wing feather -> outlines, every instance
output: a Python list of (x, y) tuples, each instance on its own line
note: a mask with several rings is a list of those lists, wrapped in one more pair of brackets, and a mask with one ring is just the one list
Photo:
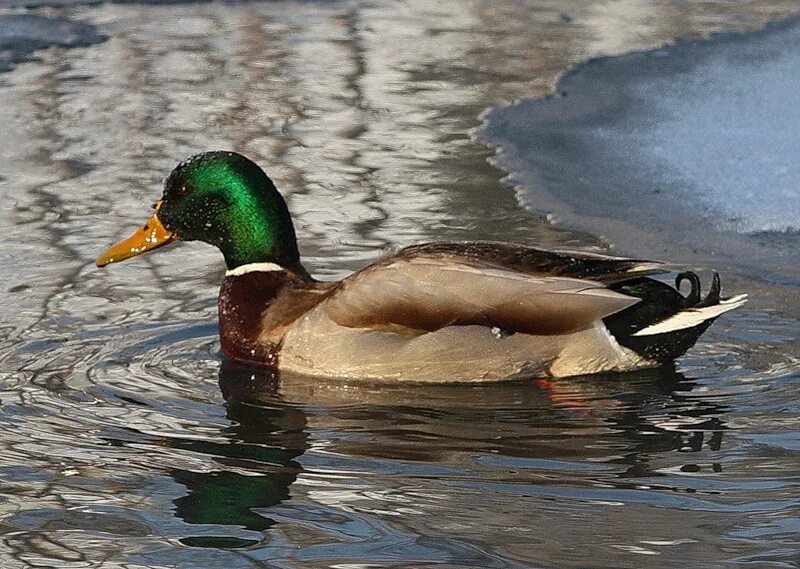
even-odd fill
[(431, 331), (453, 325), (481, 325), (516, 332), (547, 335), (568, 333), (586, 328), (598, 320), (631, 306), (640, 300), (610, 290), (600, 283), (581, 279), (527, 273), (449, 258), (439, 259), (429, 256), (392, 258), (345, 279), (321, 305), (331, 319), (340, 325), (355, 328), (401, 327), (425, 331)]
[(424, 256), (443, 259), (452, 259), (467, 263), (475, 263), (530, 274), (542, 274), (591, 280), (607, 284), (626, 281), (639, 277), (668, 272), (670, 267), (662, 263), (638, 259), (633, 259), (579, 251), (559, 250), (553, 251), (506, 243), (480, 242), (433, 242), (405, 248), (397, 253), (397, 257), (412, 257), (416, 258)]

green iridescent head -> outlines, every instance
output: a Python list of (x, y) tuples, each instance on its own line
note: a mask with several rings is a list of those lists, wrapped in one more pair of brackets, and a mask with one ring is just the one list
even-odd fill
[(214, 151), (196, 155), (178, 165), (166, 180), (162, 199), (156, 205), (156, 213), (128, 238), (112, 246), (97, 258), (96, 263), (100, 267), (130, 258), (160, 247), (176, 240), (200, 240), (218, 247), (222, 252), (229, 269), (252, 263), (271, 262), (307, 275), (300, 263), (295, 233), (287, 206), (272, 182), (257, 164), (235, 152)]
[(215, 151), (195, 155), (178, 165), (165, 181), (164, 193), (156, 215), (166, 229), (182, 240), (200, 240), (218, 247), (222, 252), (229, 269), (254, 262), (272, 262), (289, 267), (299, 267), (299, 257), (294, 229), (286, 203), (270, 179), (259, 166), (244, 156), (233, 152)]

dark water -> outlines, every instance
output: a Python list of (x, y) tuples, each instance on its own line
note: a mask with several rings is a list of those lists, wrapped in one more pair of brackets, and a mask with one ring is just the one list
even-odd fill
[(393, 3), (210, 4), (159, 6), (108, 4), (37, 9), (37, 15), (91, 25), (92, 41), (51, 41), (48, 51), (15, 50), (14, 69), (0, 76), (0, 195), (2, 306), (0, 361), (0, 567), (640, 567), (799, 566), (800, 505), (797, 321), (768, 308), (750, 308), (724, 318), (673, 368), (631, 374), (476, 386), (352, 385), (293, 377), (267, 378), (261, 370), (225, 363), (218, 353), (215, 301), (222, 268), (217, 252), (201, 244), (182, 244), (100, 272), (91, 263), (104, 246), (125, 234), (147, 214), (162, 179), (179, 159), (199, 150), (228, 147), (248, 154), (264, 165), (290, 201), (307, 264), (321, 278), (338, 278), (390, 248), (437, 238), (493, 239), (607, 250), (603, 238), (551, 226), (545, 217), (524, 210), (487, 160), (491, 151), (467, 137), (484, 109), (521, 96), (543, 96), (561, 71), (590, 56), (651, 47), (673, 37), (735, 27), (754, 27), (795, 7), (792, 3), (569, 3), (408, 3), (401, 14)]

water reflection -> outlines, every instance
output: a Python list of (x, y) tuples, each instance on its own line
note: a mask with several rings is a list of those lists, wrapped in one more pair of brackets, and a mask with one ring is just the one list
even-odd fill
[[(267, 508), (289, 498), (289, 486), (296, 478), (296, 474), (286, 473), (267, 474), (259, 476), (245, 475), (233, 472), (223, 472), (201, 473), (176, 469), (169, 474), (177, 481), (187, 487), (188, 495), (175, 500), (175, 515), (190, 524), (205, 524), (240, 526), (248, 530), (260, 532), (272, 526), (276, 522), (268, 517), (255, 512), (253, 508)], [(186, 545), (201, 547), (217, 547), (221, 548), (250, 546), (258, 543), (260, 539), (250, 539), (228, 536), (202, 535), (181, 538), (180, 541)]]
[[(214, 455), (223, 470), (208, 472), (198, 472), (174, 468), (169, 474), (178, 482), (186, 486), (188, 494), (175, 500), (175, 515), (190, 524), (239, 526), (254, 532), (264, 532), (276, 522), (260, 511), (290, 498), (289, 487), (296, 479), (301, 467), (295, 460), (307, 447), (305, 414), (301, 409), (294, 407), (259, 404), (251, 394), (254, 386), (259, 385), (261, 394), (271, 392), (271, 378), (267, 370), (246, 367), (227, 360), (221, 364), (219, 377), (221, 389), (226, 400), (226, 416), (233, 424), (222, 432), (228, 442), (221, 444), (181, 439), (170, 439), (168, 444), (173, 447)], [(240, 547), (254, 545), (261, 540), (205, 534), (180, 538), (185, 545), (204, 547)]]
[[(399, 539), (414, 543), (414, 535), (442, 535), (422, 552), (404, 548), (401, 555), (477, 567), (489, 566), (494, 548), (511, 547), (504, 534), (517, 532), (516, 540), (532, 547), (542, 539), (559, 544), (556, 532), (577, 532), (588, 540), (598, 514), (590, 505), (604, 504), (629, 537), (650, 528), (642, 538), (662, 542), (686, 539), (687, 516), (700, 516), (712, 529), (727, 515), (746, 521), (735, 502), (751, 495), (758, 482), (740, 474), (741, 435), (730, 434), (730, 398), (709, 391), (709, 377), (667, 367), (635, 373), (483, 385), (355, 384), (286, 375), (277, 378), (262, 368), (200, 357), (193, 337), (186, 340), (186, 352), (162, 346), (143, 353), (161, 363), (137, 393), (124, 383), (129, 375), (112, 366), (95, 378), (94, 404), (77, 401), (66, 406), (64, 419), (48, 418), (65, 431), (95, 415), (107, 447), (88, 441), (74, 449), (103, 467), (96, 472), (78, 460), (71, 472), (46, 481), (48, 493), (67, 496), (62, 508), (24, 509), (6, 520), (27, 531), (7, 538), (29, 552), (46, 528), (60, 528), (47, 539), (67, 547), (74, 532), (132, 534), (159, 554), (148, 563), (170, 565), (196, 546), (232, 555), (282, 556), (288, 542), (300, 554), (331, 563), (360, 543), (354, 558), (363, 563), (380, 563)], [(165, 373), (187, 390), (181, 398), (159, 391)], [(161, 518), (139, 517), (139, 489)], [(30, 484), (30, 474), (2, 471), (4, 482)], [(759, 489), (760, 495), (782, 505), (780, 485)], [(120, 492), (128, 492), (127, 509), (113, 506)], [(572, 513), (555, 525), (548, 521), (562, 508)], [(493, 508), (491, 517), (474, 518), (489, 502)], [(54, 447), (44, 437), (36, 443), (51, 453)], [(160, 536), (190, 548), (166, 547)], [(126, 472), (136, 472), (142, 482), (127, 481)], [(601, 539), (594, 547), (599, 551), (609, 545)], [(106, 483), (99, 475), (116, 475)]]
[[(402, 461), (412, 464), (436, 464), (439, 478), (460, 481), (464, 475), (485, 480), (485, 467), (514, 469), (497, 481), (504, 483), (542, 485), (541, 472), (561, 472), (560, 484), (636, 489), (638, 484), (627, 480), (664, 476), (650, 461), (668, 451), (698, 452), (704, 447), (719, 450), (725, 428), (725, 406), (690, 396), (695, 382), (669, 367), (635, 373), (552, 380), (535, 380), (488, 385), (353, 385), (296, 376), (280, 377), (265, 369), (225, 360), (220, 367), (219, 380), (230, 425), (222, 430), (223, 444), (206, 439), (162, 438), (157, 444), (209, 455), (220, 469), (207, 472), (173, 468), (168, 474), (186, 488), (186, 495), (174, 499), (175, 515), (186, 523), (208, 526), (179, 540), (189, 546), (227, 548), (246, 547), (269, 541), (270, 529), (276, 522), (269, 509), (291, 498), (291, 486), (305, 470), (297, 460), (309, 447), (310, 430), (326, 432), (325, 454)], [(651, 480), (648, 486), (655, 490), (675, 490)], [(226, 527), (248, 530), (250, 535), (220, 531)], [(696, 467), (687, 463), (681, 470), (692, 473)], [(456, 476), (449, 469), (453, 467), (467, 468)], [(713, 472), (720, 472), (721, 465), (713, 464)]]
[[(445, 461), (456, 452), (475, 452), (543, 459), (594, 459), (630, 467), (624, 475), (653, 474), (646, 466), (650, 455), (671, 451), (698, 452), (705, 445), (716, 451), (725, 428), (724, 415), (727, 407), (714, 401), (696, 397), (691, 392), (696, 383), (671, 366), (634, 373), (598, 375), (587, 377), (530, 380), (486, 385), (347, 385), (310, 378), (283, 377), (278, 390), (286, 400), (310, 402), (330, 409), (324, 416), (313, 418), (314, 427), (320, 427), (321, 422), (344, 430), (357, 429), (380, 437), (344, 437), (333, 445), (341, 453), (410, 460)], [(613, 448), (615, 452), (612, 458), (607, 451)]]
[[(188, 546), (226, 548), (251, 546), (261, 542), (263, 532), (276, 523), (263, 510), (290, 498), (289, 487), (296, 479), (302, 467), (294, 460), (307, 449), (306, 415), (300, 407), (284, 404), (274, 393), (274, 378), (267, 369), (246, 366), (225, 359), (221, 365), (219, 373), (220, 387), (225, 398), (225, 415), (230, 424), (211, 436), (187, 438), (169, 435), (149, 439), (148, 444), (196, 453), (211, 458), (211, 463), (203, 463), (203, 470), (172, 468), (167, 472), (175, 481), (186, 487), (186, 494), (174, 500), (175, 516), (188, 524), (210, 526), (197, 535), (183, 536), (178, 540)], [(254, 538), (240, 535), (217, 535), (213, 526), (229, 526), (250, 531)], [(126, 444), (122, 439), (109, 439), (112, 444)]]

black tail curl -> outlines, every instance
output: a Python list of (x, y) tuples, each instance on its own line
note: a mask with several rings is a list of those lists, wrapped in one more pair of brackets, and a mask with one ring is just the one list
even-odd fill
[(688, 272), (682, 272), (677, 275), (675, 281), (675, 288), (680, 293), (682, 281), (687, 280), (690, 282), (690, 290), (683, 301), (686, 307), (697, 305), (701, 300), (701, 285), (700, 280), (696, 273), (687, 271)]
[(705, 297), (701, 299), (701, 285), (700, 280), (696, 273), (689, 271), (678, 273), (675, 280), (675, 288), (680, 293), (681, 285), (687, 279), (690, 283), (690, 290), (684, 299), (684, 307), (689, 308), (699, 308), (718, 305), (720, 301), (721, 285), (719, 274), (715, 271), (713, 273), (712, 283), (708, 293)]

